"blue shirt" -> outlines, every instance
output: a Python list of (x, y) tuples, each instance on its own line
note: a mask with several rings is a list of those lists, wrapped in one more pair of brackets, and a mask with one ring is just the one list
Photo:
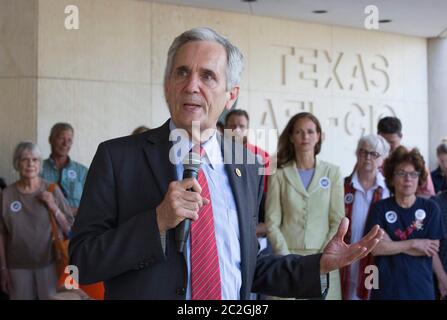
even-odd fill
[[(396, 255), (380, 256), (375, 256), (374, 260), (379, 272), (379, 288), (371, 290), (371, 300), (390, 300), (394, 299), (429, 300), (435, 299), (433, 277), (432, 258), (427, 256), (415, 256), (402, 253)], [(443, 238), (439, 208), (433, 201), (418, 197), (411, 208), (402, 208), (396, 202), (394, 197), (375, 202), (372, 207), (365, 229), (365, 235), (376, 223), (384, 230), (393, 241), (401, 241), (413, 239), (430, 239), (434, 240)]]
[[(242, 282), (241, 269), (241, 259), (240, 238), (237, 209), (234, 197), (224, 165), (221, 149), (215, 133), (209, 140), (201, 145), (205, 150), (205, 155), (202, 159), (202, 163), (201, 167), (207, 180), (212, 204), (217, 248), (221, 280), (222, 300), (239, 300)], [(178, 152), (174, 152), (169, 156), (173, 157), (176, 164), (177, 179), (182, 181), (183, 173), (183, 169), (182, 160), (192, 147), (192, 142), (188, 139), (182, 139), (176, 140), (174, 148)], [(191, 269), (190, 254), (190, 238), (188, 238), (185, 250), (185, 254), (188, 274), (188, 278), (186, 299), (191, 300), (191, 290), (190, 273)], [(175, 129), (175, 125), (170, 121), (170, 127), (171, 131)]]
[(75, 208), (79, 207), (81, 197), (88, 170), (86, 167), (70, 159), (66, 166), (60, 171), (57, 167), (53, 159), (49, 158), (43, 162), (41, 177), (46, 180), (52, 182), (57, 183), (61, 189), (70, 206)]
[(311, 168), (313, 169), (304, 170), (298, 169), (298, 172), (300, 176), (302, 182), (305, 189), (307, 190), (312, 180), (315, 170), (315, 168)]

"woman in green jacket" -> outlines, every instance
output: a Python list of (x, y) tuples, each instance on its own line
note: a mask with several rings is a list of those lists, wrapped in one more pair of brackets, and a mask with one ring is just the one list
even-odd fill
[[(268, 237), (275, 253), (284, 255), (293, 253), (303, 255), (319, 253), (336, 233), (339, 223), (344, 216), (343, 187), (342, 175), (338, 167), (329, 163), (321, 161), (316, 158), (321, 148), (321, 126), (317, 118), (313, 114), (304, 112), (292, 117), (281, 134), (278, 142), (277, 169), (276, 173), (270, 177), (266, 201), (266, 222), (268, 230)], [(340, 279), (338, 270), (330, 274), (330, 283), (327, 299), (341, 299)]]

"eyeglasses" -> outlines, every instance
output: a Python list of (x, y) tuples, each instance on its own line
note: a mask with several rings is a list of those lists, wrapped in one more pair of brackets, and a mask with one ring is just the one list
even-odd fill
[(372, 151), (368, 151), (364, 149), (360, 149), (359, 151), (359, 155), (367, 159), (368, 155), (372, 157), (370, 158), (377, 159), (381, 156), (378, 152)]
[(400, 171), (394, 172), (395, 177), (396, 176), (402, 178), (406, 177), (410, 177), (411, 179), (415, 179), (419, 177), (420, 176), (420, 172), (416, 171), (411, 172), (407, 172), (402, 170), (398, 170)]

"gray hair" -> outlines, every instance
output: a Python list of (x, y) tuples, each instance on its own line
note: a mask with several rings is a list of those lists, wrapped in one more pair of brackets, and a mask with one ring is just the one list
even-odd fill
[(30, 152), (41, 160), (42, 160), (42, 155), (40, 149), (37, 144), (34, 143), (29, 141), (21, 141), (16, 147), (13, 154), (13, 166), (16, 171), (19, 171), (19, 164), (23, 154), (26, 151), (30, 151)]
[(165, 85), (171, 73), (175, 57), (180, 47), (189, 42), (194, 41), (210, 41), (218, 43), (224, 47), (227, 54), (226, 82), (226, 90), (229, 90), (240, 83), (241, 76), (243, 68), (243, 56), (239, 49), (235, 46), (227, 39), (208, 27), (199, 27), (183, 32), (182, 34), (175, 38), (168, 51), (167, 62), (165, 70), (164, 80)]
[(74, 134), (74, 130), (73, 127), (68, 123), (60, 122), (55, 124), (54, 124), (52, 128), (51, 129), (49, 138), (50, 142), (53, 138), (55, 138), (58, 133), (62, 131), (72, 131)]
[(356, 154), (358, 154), (359, 150), (362, 145), (367, 145), (382, 156), (382, 158), (386, 158), (387, 157), (390, 150), (390, 147), (388, 143), (382, 136), (374, 134), (369, 134), (371, 135), (366, 135), (360, 138), (357, 145)]

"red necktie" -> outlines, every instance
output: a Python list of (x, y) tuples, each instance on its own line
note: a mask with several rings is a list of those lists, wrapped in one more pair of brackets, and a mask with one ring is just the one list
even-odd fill
[[(218, 256), (215, 234), (213, 214), (209, 188), (207, 181), (202, 169), (199, 170), (198, 177), (198, 181), (202, 189), (201, 196), (210, 200), (209, 204), (201, 208), (199, 212), (199, 219), (191, 223), (191, 284), (192, 300), (221, 300), (221, 281)], [(204, 154), (204, 149), (200, 146), (200, 154), (202, 158)]]

